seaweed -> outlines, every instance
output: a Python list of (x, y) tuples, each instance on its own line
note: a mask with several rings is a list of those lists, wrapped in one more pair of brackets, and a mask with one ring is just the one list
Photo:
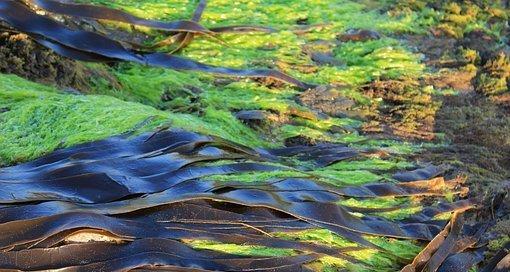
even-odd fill
[[(445, 181), (441, 179), (401, 183), (370, 184), (359, 187), (335, 187), (310, 179), (285, 178), (276, 181), (259, 183), (218, 182), (210, 181), (207, 176), (232, 173), (271, 171), (294, 169), (293, 160), (307, 161), (311, 165), (325, 165), (359, 155), (356, 150), (342, 146), (309, 146), (254, 150), (219, 138), (180, 130), (160, 130), (133, 137), (125, 134), (56, 151), (31, 162), (1, 169), (0, 174), (5, 194), (0, 194), (0, 203), (4, 204), (0, 212), (0, 245), (6, 252), (0, 253), (0, 260), (10, 267), (18, 269), (78, 268), (83, 269), (115, 269), (139, 268), (149, 265), (171, 266), (186, 269), (196, 266), (206, 269), (216, 269), (237, 271), (249, 263), (251, 268), (264, 269), (281, 264), (281, 269), (304, 269), (303, 265), (325, 255), (356, 264), (363, 262), (345, 254), (350, 251), (365, 248), (386, 251), (363, 236), (370, 235), (407, 239), (431, 240), (446, 222), (431, 220), (433, 215), (456, 210), (473, 208), (469, 204), (445, 206), (416, 217), (411, 221), (394, 222), (374, 215), (355, 216), (352, 209), (336, 203), (343, 197), (355, 198), (421, 195), (441, 196), (463, 191), (458, 181)], [(300, 254), (259, 260), (254, 257), (246, 257), (242, 260), (220, 255), (183, 259), (184, 254), (200, 254), (178, 242), (186, 239), (203, 240), (297, 250)], [(270, 233), (302, 231), (319, 227), (326, 229), (357, 245), (337, 249), (276, 238)], [(118, 245), (96, 244), (113, 248), (106, 253), (91, 254), (87, 260), (65, 258), (69, 252), (88, 252), (92, 244), (66, 245), (61, 243), (73, 235), (90, 230), (124, 242)], [(132, 249), (139, 258), (135, 261), (122, 255)], [(149, 241), (163, 239), (172, 239), (155, 248)], [(41, 260), (36, 263), (27, 263), (24, 258)], [(13, 254), (21, 254), (17, 261), (12, 262)], [(38, 251), (37, 248), (49, 248), (50, 251)], [(49, 253), (56, 258), (45, 260)], [(165, 247), (175, 250), (172, 255)], [(256, 162), (239, 162), (249, 159)]]
[[(180, 70), (191, 70), (245, 77), (265, 77), (283, 81), (305, 89), (312, 87), (312, 85), (302, 82), (288, 75), (276, 70), (235, 69), (211, 66), (184, 58), (157, 52), (144, 52), (127, 49), (119, 42), (94, 32), (83, 30), (74, 30), (47, 16), (41, 15), (19, 1), (6, 0), (0, 3), (0, 18), (15, 30), (23, 32), (29, 35), (42, 45), (47, 47), (66, 57), (79, 60), (93, 62), (104, 62), (127, 61), (148, 65)], [(68, 4), (52, 1), (40, 1), (33, 2), (43, 8), (56, 13), (73, 16), (119, 21), (136, 25), (141, 25), (168, 31), (187, 32), (182, 38), (176, 38), (177, 51), (190, 42), (195, 32), (202, 33), (208, 32), (192, 21), (181, 21), (169, 23), (141, 19), (120, 11), (109, 8), (90, 5)], [(198, 20), (205, 5), (200, 5), (195, 16)]]

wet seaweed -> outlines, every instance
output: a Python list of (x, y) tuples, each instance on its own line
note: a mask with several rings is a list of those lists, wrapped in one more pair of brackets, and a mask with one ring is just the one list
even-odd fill
[(402, 270), (403, 272), (422, 271), (453, 271), (453, 269), (458, 269), (455, 271), (466, 271), (464, 270), (458, 270), (464, 267), (469, 269), (484, 259), (481, 257), (482, 251), (479, 246), (475, 246), (478, 242), (481, 236), (488, 226), (487, 223), (482, 223), (472, 226), (465, 224), (464, 219), (464, 214), (461, 212), (456, 212), (449, 223), (415, 258), (412, 263), (406, 266)]
[[(240, 173), (244, 171), (274, 171), (294, 167), (291, 158), (321, 165), (326, 162), (344, 160), (360, 154), (354, 149), (343, 146), (294, 147), (262, 150), (255, 150), (215, 137), (178, 130), (163, 130), (132, 137), (127, 134), (56, 151), (31, 162), (1, 169), (0, 178), (2, 185), (0, 217), (0, 267), (16, 269), (61, 269), (86, 271), (91, 269), (126, 270), (153, 265), (186, 269), (238, 271), (248, 269), (283, 271), (297, 271), (307, 269), (303, 265), (324, 256), (339, 258), (351, 263), (362, 263), (346, 253), (366, 248), (387, 251), (368, 240), (365, 236), (378, 236), (427, 241), (433, 239), (445, 225), (445, 221), (433, 220), (434, 215), (473, 208), (471, 201), (435, 207), (407, 221), (393, 221), (373, 215), (354, 216), (349, 208), (337, 203), (345, 196), (365, 198), (396, 196), (427, 195), (441, 196), (462, 191), (462, 183), (457, 180), (445, 181), (441, 178), (429, 180), (399, 183), (368, 184), (360, 187), (333, 187), (318, 181), (292, 178), (253, 184), (234, 182), (216, 182), (206, 177), (217, 174)], [(179, 241), (201, 240), (289, 249), (295, 251), (296, 255), (261, 259), (195, 251)], [(277, 238), (271, 233), (311, 230), (318, 228), (326, 229), (357, 245), (337, 248)], [(81, 233), (95, 233), (121, 244), (96, 243), (74, 244), (71, 237)], [(91, 254), (86, 259), (66, 258), (73, 251), (80, 256), (91, 250), (94, 246), (116, 248)], [(138, 259), (134, 261), (124, 254), (132, 251)], [(44, 256), (55, 256), (50, 261)], [(216, 161), (220, 163), (202, 165)], [(41, 260), (35, 263), (27, 260)]]
[[(83, 61), (106, 62), (128, 61), (147, 65), (179, 70), (190, 70), (244, 77), (265, 77), (287, 82), (305, 90), (313, 86), (276, 70), (260, 69), (236, 69), (211, 66), (188, 59), (158, 52), (146, 52), (129, 49), (123, 46), (120, 42), (94, 32), (70, 28), (48, 16), (38, 14), (31, 8), (21, 1), (5, 0), (0, 2), (0, 19), (14, 29), (27, 34), (43, 45), (66, 57)], [(32, 3), (51, 12), (70, 16), (109, 20), (150, 27), (178, 33), (173, 41), (177, 46), (173, 52), (179, 50), (189, 44), (196, 33), (203, 33), (208, 34), (212, 33), (193, 21), (180, 21), (168, 23), (137, 18), (124, 12), (115, 10), (110, 8), (87, 5), (64, 4), (59, 2), (38, 0)], [(205, 0), (199, 6), (193, 19), (199, 20), (205, 6)], [(222, 33), (230, 28), (223, 28)]]

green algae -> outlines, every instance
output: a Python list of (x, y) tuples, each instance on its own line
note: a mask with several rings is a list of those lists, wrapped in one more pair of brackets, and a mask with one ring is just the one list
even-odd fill
[(349, 161), (344, 161), (338, 162), (327, 167), (325, 169), (341, 170), (345, 171), (364, 170), (378, 170), (383, 171), (394, 170), (398, 170), (408, 168), (413, 166), (413, 164), (404, 160), (392, 159), (369, 158), (365, 160)]
[[(145, 67), (137, 64), (123, 64), (110, 69), (122, 86), (117, 89), (99, 81), (91, 96), (76, 96), (61, 94), (55, 89), (32, 83), (10, 76), (1, 76), (0, 109), (5, 107), (10, 110), (0, 114), (0, 132), (0, 164), (10, 164), (34, 158), (59, 147), (102, 138), (127, 131), (149, 119), (142, 131), (166, 126), (177, 127), (218, 136), (252, 147), (267, 147), (280, 146), (287, 137), (304, 136), (320, 141), (348, 143), (352, 146), (364, 149), (380, 149), (394, 155), (409, 155), (434, 145), (390, 140), (369, 139), (355, 131), (334, 134), (332, 127), (358, 128), (363, 122), (346, 118), (330, 118), (318, 120), (309, 120), (290, 115), (291, 109), (312, 112), (295, 101), (298, 91), (288, 86), (270, 86), (248, 79), (216, 83), (216, 77), (200, 73), (192, 73)], [(200, 37), (181, 53), (185, 56), (215, 65), (237, 67), (279, 68), (302, 80), (322, 84), (349, 85), (338, 91), (362, 105), (369, 105), (375, 101), (358, 91), (358, 86), (380, 79), (418, 78), (426, 71), (420, 55), (412, 53), (395, 35), (402, 33), (426, 33), (430, 27), (439, 27), (458, 35), (480, 27), (496, 33), (498, 25), (488, 27), (484, 22), (485, 12), (449, 6), (438, 12), (421, 4), (408, 10), (384, 12), (367, 8), (368, 2), (338, 1), (252, 1), (244, 0), (236, 1), (212, 0), (204, 15), (204, 26), (218, 26), (240, 24), (254, 24), (271, 26), (280, 31), (272, 34), (222, 35), (228, 47)], [(413, 164), (399, 159), (386, 160), (371, 158), (338, 162), (327, 167), (306, 172), (289, 170), (210, 176), (212, 180), (223, 181), (258, 182), (287, 177), (308, 177), (339, 186), (364, 184), (389, 179), (386, 172), (408, 168)], [(396, 256), (410, 260), (419, 252), (421, 247), (410, 241), (376, 237), (366, 237), (392, 253), (363, 250), (352, 255), (368, 265), (352, 265), (338, 258), (323, 257), (316, 266), (325, 271), (336, 271), (343, 268), (353, 271), (394, 271), (398, 269)], [(180, 19), (190, 17), (197, 1), (117, 0), (95, 0), (91, 2), (123, 9), (143, 17), (166, 19)], [(322, 40), (334, 40), (336, 36), (350, 28), (375, 29), (384, 36), (379, 40), (340, 43), (333, 50), (334, 58), (346, 65), (334, 66), (318, 66), (301, 50), (304, 44)], [(232, 112), (249, 109), (259, 109), (289, 116), (289, 121), (275, 125), (274, 138), (264, 137), (235, 118)], [(244, 255), (271, 256), (288, 256), (296, 252), (270, 248), (192, 241), (195, 248), (210, 249)], [(326, 230), (313, 230), (295, 234), (278, 234), (284, 237), (340, 247), (354, 245)], [(383, 198), (366, 200), (349, 199), (342, 201), (341, 205), (381, 208), (409, 204), (409, 198)], [(377, 214), (390, 219), (404, 218), (418, 211), (421, 206)], [(324, 24), (305, 33), (296, 33), (296, 20), (305, 20), (310, 25)], [(312, 66), (318, 70), (312, 72), (299, 70), (298, 66)], [(413, 95), (417, 96), (427, 90), (419, 89)], [(51, 129), (61, 132), (56, 135)], [(497, 8), (491, 12), (498, 14)]]
[(189, 245), (197, 249), (205, 249), (218, 251), (233, 254), (244, 256), (264, 256), (269, 257), (290, 256), (295, 254), (294, 250), (272, 248), (260, 246), (239, 245), (235, 244), (227, 244), (204, 240), (196, 240), (194, 241), (189, 241)]
[[(317, 270), (328, 271), (336, 271), (341, 268), (346, 268), (350, 271), (372, 271), (376, 269), (379, 271), (393, 271), (398, 268), (397, 263), (397, 258), (412, 259), (422, 248), (409, 241), (387, 238), (373, 237), (367, 237), (368, 240), (377, 245), (388, 250), (383, 253), (369, 249), (363, 249), (347, 253), (356, 259), (364, 262), (364, 265), (358, 264), (351, 264), (342, 259), (331, 257), (321, 257), (318, 262), (309, 264)], [(289, 256), (297, 254), (292, 250), (281, 249), (256, 246), (230, 244), (225, 244), (209, 241), (190, 241), (189, 243), (193, 248), (215, 250), (235, 254), (253, 256), (265, 256), (269, 257), (282, 256)], [(286, 239), (322, 244), (340, 248), (347, 247), (352, 247), (356, 245), (325, 229), (314, 229), (298, 232), (275, 233), (274, 236)]]
[(218, 136), (250, 147), (266, 147), (275, 146), (275, 144), (262, 139), (251, 129), (241, 123), (231, 112), (223, 110), (219, 110), (209, 107), (204, 110), (204, 114), (202, 116), (198, 117), (194, 115), (177, 113), (169, 115), (170, 125), (172, 127), (185, 128), (185, 129), (206, 134)]
[(302, 110), (308, 110), (292, 101), (293, 97), (297, 93), (295, 90), (287, 88), (272, 89), (262, 86), (258, 86), (251, 82), (240, 82), (235, 82), (227, 85), (221, 89), (215, 88), (204, 93), (201, 101), (206, 104), (218, 108), (225, 108), (235, 110), (239, 110), (244, 109), (248, 110), (253, 109), (270, 110), (285, 114), (288, 113), (291, 108), (299, 108)]
[[(287, 124), (280, 126), (274, 135), (282, 141), (288, 138), (302, 136), (315, 141), (320, 141), (342, 143), (353, 143), (365, 140), (365, 137), (361, 136), (354, 128), (358, 127), (361, 122), (347, 118), (329, 118), (321, 120), (313, 120), (298, 118), (293, 118), (293, 124)], [(340, 128), (345, 128), (344, 132), (334, 132), (331, 130), (335, 127)]]
[[(351, 271), (374, 271), (375, 268), (379, 271), (394, 271), (398, 269), (397, 258), (408, 259), (412, 259), (421, 249), (421, 247), (410, 241), (380, 237), (374, 237), (366, 236), (367, 240), (387, 250), (386, 252), (382, 252), (370, 249), (363, 249), (351, 252), (347, 254), (363, 262), (365, 264), (350, 264), (341, 259), (332, 257), (324, 258), (320, 260), (321, 266), (321, 270), (326, 271), (329, 269), (336, 269), (345, 268)], [(328, 230), (322, 229), (314, 229), (299, 232), (283, 233), (276, 234), (278, 237), (295, 240), (322, 244), (340, 248), (356, 246), (356, 244), (348, 241)]]
[(112, 89), (99, 83), (93, 92), (99, 94), (105, 94), (116, 97), (123, 100), (137, 102), (159, 108), (163, 106), (163, 102), (161, 98), (164, 93), (169, 93), (178, 96), (177, 91), (183, 89), (187, 86), (195, 86), (200, 87), (202, 84), (197, 73), (186, 73), (173, 70), (146, 67), (138, 65), (122, 63), (118, 68), (109, 70), (115, 75), (119, 82), (121, 89)]
[[(370, 41), (341, 43), (333, 49), (334, 58), (346, 64), (342, 66), (328, 66), (316, 65), (307, 54), (303, 53), (303, 45), (322, 40), (334, 41), (336, 36), (352, 28), (373, 29), (385, 34), (421, 31), (414, 21), (415, 14), (394, 16), (389, 13), (383, 13), (376, 9), (367, 10), (368, 3), (358, 3), (351, 1), (338, 1), (334, 3), (322, 1), (252, 1), (244, 0), (234, 2), (218, 0), (210, 1), (201, 22), (208, 27), (242, 24), (271, 26), (279, 31), (273, 33), (223, 34), (222, 38), (228, 46), (200, 37), (182, 51), (182, 55), (213, 65), (246, 68), (278, 68), (302, 80), (314, 83), (351, 85), (353, 88), (343, 88), (340, 92), (363, 105), (369, 105), (371, 101), (354, 87), (378, 79), (397, 79), (401, 77), (418, 77), (425, 68), (420, 62), (420, 56), (409, 51), (399, 40), (388, 37)], [(306, 113), (310, 111), (295, 101), (297, 91), (289, 87), (271, 88), (246, 80), (220, 85), (216, 83), (214, 77), (200, 73), (185, 73), (154, 68), (149, 68), (134, 64), (124, 64), (112, 71), (119, 81), (121, 89), (114, 89), (99, 83), (94, 93), (110, 95), (127, 101), (134, 101), (172, 112), (189, 113), (203, 120), (202, 109), (206, 108), (213, 113), (204, 115), (210, 117), (216, 113), (222, 113), (221, 123), (234, 122), (236, 130), (243, 132), (244, 143), (251, 142), (254, 138), (250, 128), (241, 128), (225, 111), (260, 109), (278, 113), (283, 117), (290, 116), (288, 121), (281, 123), (271, 122), (275, 132), (265, 136), (273, 140), (254, 140), (256, 144), (267, 145), (267, 141), (279, 144), (292, 137), (305, 136), (316, 141), (341, 142), (357, 142), (365, 139), (356, 133), (331, 133), (329, 129), (336, 120), (321, 123), (315, 120), (305, 122), (290, 114), (296, 110)], [(91, 2), (125, 10), (142, 17), (169, 20), (186, 18), (191, 15), (198, 1), (167, 1), (163, 2), (152, 0), (141, 1), (127, 0), (118, 1), (104, 0), (95, 0)], [(300, 33), (296, 27), (296, 20), (305, 20), (309, 26), (320, 25), (321, 27)], [(301, 66), (317, 69), (313, 73), (297, 68)], [(358, 127), (361, 122), (346, 124), (340, 126)], [(164, 39), (163, 34), (155, 39)]]
[(127, 102), (108, 96), (98, 95), (74, 95), (59, 93), (56, 89), (29, 82), (16, 76), (0, 75), (0, 80), (2, 84), (0, 94), (0, 106), (3, 110), (0, 114), (0, 164), (6, 165), (29, 160), (61, 147), (65, 147), (84, 142), (102, 139), (114, 135), (130, 131), (139, 124), (149, 120), (139, 131), (147, 131), (166, 124), (171, 124), (172, 127), (183, 128), (194, 131), (217, 136), (250, 146), (270, 146), (271, 144), (259, 139), (257, 135), (247, 127), (240, 123), (230, 112), (206, 108), (204, 115), (200, 118), (196, 116), (187, 114), (169, 113), (139, 103)]
[(394, 8), (389, 11), (395, 16), (400, 16), (413, 17), (415, 27), (421, 29), (427, 29), (434, 28), (454, 37), (461, 37), (466, 33), (475, 29), (483, 29), (489, 33), (500, 36), (504, 27), (505, 21), (508, 17), (508, 9), (504, 7), (504, 2), (498, 1), (467, 1), (460, 3), (457, 1), (442, 1), (438, 3), (437, 1), (397, 1), (391, 0), (386, 3)]
[(406, 218), (415, 213), (421, 211), (423, 207), (418, 204), (413, 204), (409, 198), (401, 197), (383, 197), (385, 198), (361, 199), (350, 198), (340, 201), (339, 204), (349, 207), (370, 208), (385, 208), (402, 207), (392, 211), (378, 212), (374, 214), (385, 218), (397, 220)]
[(508, 235), (503, 235), (497, 239), (489, 241), (488, 245), (487, 245), (491, 250), (496, 251), (502, 249), (505, 245), (505, 244), (510, 242), (510, 236)]
[(381, 181), (384, 177), (365, 170), (341, 171), (330, 169), (319, 169), (312, 171), (313, 175), (319, 177), (321, 181), (334, 185), (338, 186), (353, 185), (359, 185)]
[(359, 185), (376, 182), (385, 178), (366, 170), (356, 170), (342, 171), (320, 168), (309, 171), (301, 171), (289, 169), (290, 170), (283, 170), (268, 172), (252, 172), (224, 175), (214, 175), (207, 177), (210, 179), (222, 182), (229, 182), (233, 181), (250, 183), (257, 182), (265, 182), (270, 180), (286, 178), (296, 178), (303, 177), (315, 179), (336, 186), (355, 185)]
[(59, 94), (53, 89), (38, 84), (34, 84), (13, 76), (0, 75), (2, 85), (0, 93), (0, 107), (8, 109), (0, 115), (0, 165), (6, 165), (33, 159), (57, 148), (69, 146), (79, 143), (101, 139), (132, 130), (138, 124), (150, 118), (149, 124), (144, 126), (144, 130), (152, 129), (166, 119), (164, 113), (144, 105), (120, 101), (114, 98), (103, 96), (79, 96), (64, 94)]
[(243, 182), (247, 183), (260, 182), (276, 179), (291, 178), (308, 177), (310, 176), (305, 173), (295, 171), (283, 170), (278, 171), (266, 172), (250, 172), (238, 174), (224, 175), (217, 175), (209, 176), (208, 178), (216, 181), (223, 182)]

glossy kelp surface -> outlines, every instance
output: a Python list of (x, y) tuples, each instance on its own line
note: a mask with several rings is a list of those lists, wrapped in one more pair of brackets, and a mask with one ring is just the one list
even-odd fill
[[(314, 165), (326, 165), (360, 155), (354, 148), (326, 145), (254, 150), (219, 138), (180, 130), (163, 130), (136, 136), (126, 134), (57, 151), (34, 161), (6, 168), (0, 170), (2, 186), (0, 217), (0, 247), (5, 250), (1, 257), (9, 268), (25, 270), (57, 268), (75, 269), (132, 269), (152, 265), (234, 271), (250, 268), (262, 270), (276, 268), (286, 271), (305, 270), (303, 264), (318, 260), (322, 255), (338, 258), (353, 264), (364, 265), (362, 260), (351, 257), (347, 253), (365, 248), (387, 251), (364, 236), (380, 236), (404, 239), (432, 240), (441, 230), (446, 222), (432, 219), (435, 215), (447, 212), (462, 211), (473, 207), (473, 201), (433, 208), (406, 221), (394, 221), (373, 215), (355, 216), (353, 209), (337, 204), (343, 197), (369, 198), (395, 196), (460, 194), (464, 190), (459, 180), (445, 181), (441, 178), (401, 183), (368, 184), (360, 187), (336, 187), (309, 179), (288, 178), (252, 184), (232, 182), (217, 182), (209, 180), (208, 176), (249, 171), (255, 172), (293, 169), (292, 158)], [(207, 253), (197, 252), (178, 241), (201, 240), (295, 250), (297, 255), (259, 260), (254, 257), (212, 255), (206, 258), (202, 255), (184, 260), (183, 255)], [(321, 227), (351, 242), (352, 246), (338, 248), (276, 238), (272, 233), (292, 233)], [(89, 231), (124, 243), (119, 245), (97, 244), (113, 248), (107, 253), (93, 254), (77, 263), (57, 252), (87, 252), (93, 244), (68, 245), (69, 237)], [(135, 261), (123, 255), (133, 249), (140, 258)], [(12, 262), (13, 254), (25, 255)], [(149, 242), (154, 240), (161, 241), (157, 247)], [(42, 261), (36, 263), (28, 262), (23, 258)], [(45, 256), (55, 256), (49, 262)], [(165, 246), (175, 250), (172, 254)]]

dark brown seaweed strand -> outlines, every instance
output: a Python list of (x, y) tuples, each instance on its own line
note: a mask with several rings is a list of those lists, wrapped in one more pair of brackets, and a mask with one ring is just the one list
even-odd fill
[[(268, 269), (305, 263), (315, 260), (320, 255), (314, 254), (308, 254), (285, 257), (245, 257), (212, 251), (206, 250), (194, 250), (187, 245), (175, 240), (156, 238), (146, 238), (122, 244), (115, 244), (104, 242), (95, 242), (83, 244), (73, 244), (50, 248), (32, 249), (0, 253), (0, 267), (5, 269), (34, 270), (53, 269), (87, 265), (95, 266), (102, 262), (120, 259), (133, 255), (150, 256), (161, 254), (168, 260), (177, 261), (174, 265), (180, 265), (184, 267), (188, 265), (195, 265), (207, 269), (236, 271), (250, 269)], [(182, 259), (190, 260), (190, 263), (182, 262)]]
[(145, 19), (134, 16), (126, 12), (102, 6), (98, 6), (86, 4), (72, 4), (49, 0), (24, 0), (29, 4), (53, 13), (63, 15), (102, 20), (106, 20), (127, 23), (133, 25), (142, 26), (165, 31), (172, 32), (189, 32), (207, 34), (211, 32), (206, 28), (193, 21), (183, 21), (165, 22)]
[(455, 213), (451, 220), (444, 229), (433, 238), (427, 245), (414, 259), (412, 263), (405, 266), (400, 272), (410, 272), (421, 271), (421, 270), (432, 256), (441, 246), (446, 239), (450, 231), (451, 226), (454, 219), (455, 221), (459, 213)]

